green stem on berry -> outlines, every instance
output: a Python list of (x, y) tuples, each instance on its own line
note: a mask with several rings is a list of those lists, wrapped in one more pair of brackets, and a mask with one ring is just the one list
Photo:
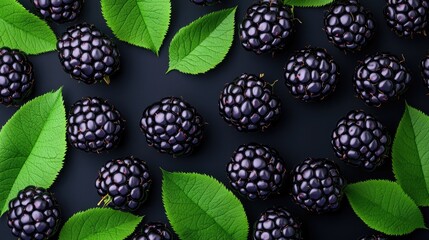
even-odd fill
[(106, 75), (103, 79), (104, 79), (105, 82), (108, 86), (111, 82), (110, 77)]
[(97, 206), (100, 206), (102, 203), (104, 208), (105, 207), (111, 203), (112, 201), (111, 197), (108, 195), (104, 195), (106, 196), (103, 196), (101, 200), (97, 203)]

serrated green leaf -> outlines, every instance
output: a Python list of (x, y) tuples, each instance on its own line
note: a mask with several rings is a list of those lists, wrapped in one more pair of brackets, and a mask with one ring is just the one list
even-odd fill
[(57, 39), (54, 33), (48, 25), (42, 20), (28, 11), (19, 3), (15, 0), (0, 0), (0, 46), (5, 46), (18, 49), (27, 53), (28, 54), (38, 54), (54, 50), (56, 46)]
[(133, 214), (107, 208), (94, 208), (85, 211), (77, 213), (70, 218), (65, 224), (61, 230), (59, 237), (59, 240), (105, 240), (124, 239), (132, 234), (143, 218), (143, 217), (133, 215)]
[(175, 231), (182, 240), (246, 240), (248, 233), (248, 224), (246, 215), (243, 207), (240, 201), (222, 184), (210, 176), (193, 173), (171, 173), (163, 171), (162, 193), (164, 206), (169, 220)]
[(168, 72), (175, 70), (189, 74), (199, 74), (204, 73), (214, 68), (223, 61), (232, 44), (235, 26), (235, 17), (236, 7), (227, 9), (211, 13), (196, 20), (187, 26), (183, 27), (174, 37), (170, 45), (169, 54), (170, 59)]
[(392, 154), (393, 168), (397, 181), (408, 195), (420, 206), (429, 206), (429, 117), (420, 111), (407, 105), (403, 116), (398, 127), (393, 145)]
[(8, 202), (17, 195), (18, 191), (30, 185), (48, 188), (52, 185), (63, 165), (66, 149), (66, 118), (65, 109), (62, 96), (62, 90), (60, 90), (38, 97), (22, 106), (3, 127), (0, 133), (0, 197), (1, 215), (8, 210)]
[(419, 228), (425, 228), (423, 216), (417, 205), (413, 201), (402, 189), (397, 183), (384, 180), (372, 180), (368, 181), (348, 185), (345, 190), (348, 199), (354, 211), (370, 228), (389, 235), (404, 235), (410, 233)]
[(102, 12), (105, 19), (108, 25), (116, 36), (119, 39), (134, 45), (148, 49), (158, 55), (159, 50), (163, 42), (169, 27), (171, 11), (171, 4), (170, 0), (101, 0)]
[(335, 1), (333, 0), (284, 0), (284, 3), (295, 7), (319, 7), (327, 5)]

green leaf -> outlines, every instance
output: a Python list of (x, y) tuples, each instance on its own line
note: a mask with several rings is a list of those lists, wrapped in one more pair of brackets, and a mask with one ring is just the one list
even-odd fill
[(62, 90), (55, 91), (36, 98), (22, 106), (3, 127), (0, 133), (0, 197), (1, 215), (8, 210), (8, 202), (17, 195), (19, 191), (30, 185), (48, 188), (52, 185), (63, 165), (66, 149), (66, 123), (65, 110), (62, 95)]
[(284, 0), (284, 3), (295, 7), (319, 7), (327, 5), (335, 1), (333, 0)]
[(423, 216), (418, 207), (413, 201), (402, 189), (397, 183), (384, 180), (371, 180), (369, 181), (356, 183), (348, 185), (346, 189), (346, 195), (354, 211), (370, 228), (389, 235), (404, 235), (410, 233), (416, 229), (421, 228), (425, 228)]
[(223, 61), (232, 44), (234, 33), (236, 7), (227, 9), (211, 13), (196, 20), (189, 25), (182, 28), (174, 37), (170, 45), (169, 54), (170, 59), (168, 72), (175, 70), (189, 74), (197, 74), (204, 73), (214, 68)]
[(38, 54), (54, 50), (56, 47), (57, 39), (54, 33), (48, 25), (42, 20), (29, 12), (19, 3), (15, 0), (0, 0), (0, 46), (5, 46), (18, 49), (30, 54)]
[(429, 117), (420, 111), (407, 105), (403, 116), (398, 127), (393, 146), (392, 154), (393, 168), (397, 181), (408, 195), (420, 206), (429, 206)]
[(132, 234), (143, 218), (143, 217), (133, 215), (133, 214), (107, 208), (95, 208), (74, 214), (65, 224), (62, 229), (59, 236), (59, 240), (91, 240), (124, 239)]
[(163, 176), (162, 191), (163, 201), (167, 216), (173, 228), (182, 240), (246, 240), (248, 233), (248, 224), (246, 215), (243, 207), (240, 201), (222, 184), (210, 176), (193, 173), (172, 173), (163, 171)]
[(168, 30), (170, 22), (171, 8), (171, 4), (170, 0), (101, 0), (102, 11), (103, 15), (106, 20), (108, 25), (116, 36), (121, 40), (137, 46), (151, 50), (158, 55), (161, 46)]

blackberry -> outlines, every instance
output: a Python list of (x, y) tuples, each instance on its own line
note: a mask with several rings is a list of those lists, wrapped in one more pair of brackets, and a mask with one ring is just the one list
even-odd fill
[(166, 97), (148, 107), (144, 112), (140, 122), (140, 126), (144, 133), (148, 144), (162, 153), (167, 153), (176, 157), (190, 154), (203, 140), (204, 130), (204, 120), (197, 112), (195, 108), (188, 103), (179, 98), (173, 97)]
[(359, 166), (369, 170), (373, 170), (384, 162), (384, 160), (388, 158), (388, 154), (390, 147), (390, 138), (386, 128), (375, 117), (360, 110), (350, 111), (347, 116), (341, 119), (338, 123), (336, 128), (333, 132), (331, 142), (335, 152), (338, 157), (347, 163), (354, 166)]
[(110, 76), (118, 70), (120, 65), (119, 52), (113, 41), (94, 26), (86, 23), (82, 23), (71, 27), (62, 35), (57, 44), (57, 48), (59, 52), (59, 59), (65, 71), (70, 74), (72, 78), (83, 82), (87, 84), (92, 84), (104, 80), (108, 85), (110, 82)]
[(345, 186), (345, 181), (341, 174), (339, 167), (333, 162), (326, 159), (317, 159), (309, 158), (297, 166), (296, 167), (293, 172), (293, 180), (292, 195), (294, 202), (307, 211), (314, 213), (321, 214), (338, 210), (343, 196), (343, 190)]
[(231, 186), (241, 194), (252, 200), (257, 198), (261, 199), (265, 199), (271, 195), (279, 192), (286, 177), (286, 169), (283, 161), (276, 150), (267, 146), (255, 143), (251, 143), (246, 145), (242, 145), (234, 152), (230, 162), (227, 166), (227, 173), (231, 182)]
[(294, 240), (301, 240), (303, 239), (301, 231), (301, 222), (294, 218), (286, 209), (280, 207), (278, 208), (273, 208), (269, 209), (262, 214), (256, 223), (254, 227), (253, 240), (269, 240), (273, 239)]
[(372, 236), (368, 236), (360, 238), (359, 240), (388, 240), (388, 238), (382, 235), (370, 235)]
[(215, 4), (219, 2), (219, 0), (189, 0), (195, 4), (205, 6), (211, 5)]
[(32, 0), (33, 4), (37, 10), (44, 19), (51, 20), (55, 22), (60, 23), (69, 22), (75, 20), (80, 13), (83, 4), (83, 0)]
[(411, 76), (410, 72), (396, 56), (388, 53), (378, 53), (368, 57), (363, 62), (358, 65), (354, 75), (354, 88), (359, 97), (369, 106), (380, 106), (392, 99), (397, 98), (405, 92), (410, 84), (411, 80)]
[(98, 193), (102, 198), (99, 204), (104, 203), (104, 205), (109, 205), (114, 208), (126, 211), (135, 211), (146, 201), (151, 183), (151, 178), (148, 171), (148, 167), (144, 161), (131, 156), (126, 158), (115, 159), (106, 163), (100, 170), (97, 178), (95, 184)]
[(427, 88), (429, 88), (429, 55), (428, 55), (422, 60), (421, 65), (421, 70), (424, 83)]
[(337, 64), (325, 49), (317, 48), (306, 48), (296, 52), (293, 56), (290, 57), (286, 64), (284, 76), (286, 85), (291, 93), (295, 97), (307, 102), (312, 101), (321, 101), (335, 90), (339, 75)]
[(122, 118), (120, 112), (115, 107), (105, 100), (97, 97), (88, 97), (76, 102), (71, 108), (68, 119), (67, 131), (69, 142), (78, 149), (88, 152), (95, 152), (97, 153), (110, 150), (117, 146), (119, 143), (125, 127), (125, 122)]
[(428, 22), (429, 2), (426, 0), (386, 0), (387, 4), (384, 9), (384, 15), (389, 27), (399, 36), (403, 36), (407, 37), (411, 36), (418, 34), (425, 34)]
[(375, 30), (373, 15), (367, 11), (357, 0), (349, 0), (345, 2), (336, 2), (334, 3), (325, 17), (324, 21), (325, 31), (330, 42), (331, 42), (337, 47), (342, 50), (355, 51), (360, 51), (369, 41), (373, 37)]
[(170, 240), (174, 239), (170, 231), (165, 224), (156, 222), (154, 223), (145, 224), (143, 228), (142, 232), (138, 233), (133, 236), (132, 240)]
[(239, 27), (239, 32), (241, 44), (246, 50), (255, 52), (256, 54), (271, 53), (282, 50), (286, 44), (286, 40), (291, 36), (294, 29), (293, 14), (290, 7), (285, 5), (279, 0), (261, 0), (248, 8), (247, 13)]
[(26, 55), (22, 52), (18, 50), (13, 50), (3, 46), (0, 50), (0, 103), (1, 103), (7, 106), (19, 104), (26, 98), (30, 95), (34, 84), (34, 79), (33, 68), (32, 63), (28, 60)]
[(266, 129), (275, 121), (279, 118), (281, 110), (281, 103), (279, 98), (273, 93), (273, 86), (261, 78), (251, 74), (244, 73), (234, 81), (226, 85), (221, 93), (219, 101), (219, 108), (220, 114), (225, 121), (240, 131), (258, 131)]
[(19, 191), (18, 196), (9, 202), (9, 209), (7, 213), (8, 220), (7, 221), (9, 227), (11, 228), (12, 234), (22, 240), (42, 240), (51, 238), (56, 232), (58, 228), (60, 220), (60, 212), (58, 204), (52, 193), (42, 188), (32, 186), (28, 186), (23, 190)]

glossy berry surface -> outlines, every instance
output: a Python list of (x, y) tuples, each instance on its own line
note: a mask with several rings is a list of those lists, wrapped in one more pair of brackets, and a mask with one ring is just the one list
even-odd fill
[(76, 148), (88, 152), (93, 152), (98, 153), (111, 150), (118, 145), (122, 136), (125, 126), (125, 122), (122, 118), (120, 112), (115, 107), (105, 100), (97, 97), (87, 97), (74, 103), (69, 112), (67, 127), (67, 133), (70, 144)]
[(389, 27), (398, 35), (407, 37), (411, 36), (418, 34), (425, 34), (428, 24), (429, 5), (429, 1), (425, 0), (386, 0), (386, 5), (384, 9), (384, 15)]
[(371, 13), (370, 13), (356, 0), (350, 0), (343, 2), (335, 2), (331, 7), (324, 20), (324, 25), (325, 31), (330, 42), (331, 42), (337, 47), (342, 50), (353, 51), (359, 51), (368, 43), (375, 33), (375, 27), (374, 20)]
[(280, 207), (278, 208), (271, 208), (262, 213), (260, 217), (254, 226), (253, 236), (253, 240), (272, 240), (276, 239), (289, 240), (302, 240), (301, 222), (296, 219), (285, 209)]
[(326, 159), (318, 159), (308, 158), (302, 163), (296, 166), (292, 174), (292, 195), (294, 202), (302, 208), (312, 213), (322, 214), (338, 210), (343, 196), (343, 190), (346, 183), (344, 178), (343, 178), (339, 168), (334, 162)]
[(83, 0), (32, 0), (32, 3), (43, 18), (49, 20), (59, 23), (69, 22), (75, 20), (80, 13), (83, 5)]
[(58, 228), (60, 219), (60, 213), (58, 204), (53, 194), (46, 190), (45, 189), (32, 186), (30, 186), (19, 192), (16, 198), (12, 199), (9, 203), (9, 209), (7, 213), (7, 225), (11, 228), (12, 234), (22, 240), (42, 240), (50, 238), (55, 234)]
[(290, 57), (286, 64), (284, 75), (286, 85), (293, 96), (307, 102), (314, 101), (320, 101), (324, 99), (335, 90), (339, 76), (338, 66), (331, 56), (327, 52), (325, 49), (317, 48), (306, 48), (295, 52), (295, 54)]
[(429, 56), (428, 54), (421, 62), (421, 70), (422, 76), (424, 83), (424, 84), (429, 90)]
[(265, 199), (272, 194), (279, 193), (286, 177), (286, 169), (283, 161), (276, 150), (267, 146), (255, 143), (245, 145), (241, 145), (234, 153), (230, 161), (227, 166), (227, 175), (231, 182), (231, 186), (238, 192), (249, 199)]
[(380, 121), (378, 121), (375, 117), (360, 110), (356, 110), (349, 113), (337, 123), (337, 126), (333, 132), (331, 142), (337, 157), (351, 165), (362, 167), (368, 170), (373, 170), (382, 164), (389, 157), (389, 153), (391, 140), (387, 130)]
[(66, 32), (64, 32), (58, 41), (57, 46), (60, 61), (65, 71), (70, 74), (72, 78), (83, 82), (87, 84), (93, 84), (104, 80), (108, 85), (110, 82), (110, 76), (116, 72), (119, 68), (120, 63), (119, 52), (114, 42), (94, 26), (86, 23), (82, 23), (68, 28)]
[(156, 222), (152, 222), (154, 223), (145, 224), (141, 232), (137, 233), (133, 236), (132, 240), (173, 240), (173, 237), (170, 231), (165, 224)]
[(235, 127), (239, 131), (259, 131), (264, 130), (270, 126), (275, 121), (279, 118), (281, 110), (281, 103), (279, 98), (274, 93), (272, 85), (261, 78), (254, 75), (245, 73), (230, 83), (226, 84), (220, 96), (219, 103), (219, 111), (222, 118), (229, 124)]
[(368, 236), (360, 238), (358, 239), (360, 240), (387, 240), (389, 239), (385, 236), (381, 235), (370, 235), (372, 236)]
[(100, 170), (95, 185), (98, 193), (102, 198), (103, 202), (113, 208), (128, 211), (135, 211), (146, 201), (152, 180), (145, 162), (139, 159), (130, 156), (125, 158), (115, 159), (106, 163)]
[(391, 54), (385, 53), (378, 53), (368, 57), (361, 63), (356, 68), (354, 76), (354, 83), (355, 91), (359, 97), (369, 106), (379, 106), (394, 99), (398, 99), (401, 95), (405, 93), (411, 82), (411, 76), (410, 72), (399, 58)]
[(290, 7), (285, 5), (279, 0), (261, 0), (249, 7), (243, 20), (239, 27), (239, 32), (241, 44), (246, 50), (251, 51), (257, 54), (276, 52), (285, 48), (287, 39), (291, 36), (294, 28), (293, 19), (293, 15)]
[(8, 106), (12, 105), (16, 105), (23, 102), (28, 96), (31, 92), (34, 85), (34, 79), (33, 68), (32, 64), (24, 53), (18, 50), (13, 50), (3, 46), (0, 50), (0, 103)]
[(140, 126), (146, 137), (147, 143), (162, 153), (166, 153), (175, 156), (181, 156), (190, 154), (203, 140), (204, 132), (204, 121), (193, 106), (179, 98), (175, 97), (166, 97), (146, 108), (140, 122)]

